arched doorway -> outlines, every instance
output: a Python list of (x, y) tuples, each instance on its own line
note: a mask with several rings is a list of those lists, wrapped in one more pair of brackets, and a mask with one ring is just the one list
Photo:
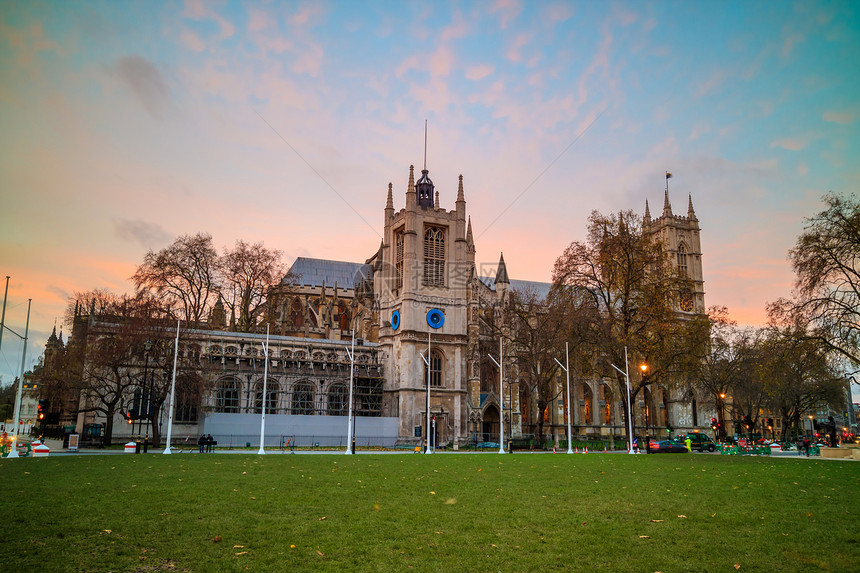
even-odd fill
[(593, 396), (591, 388), (588, 384), (582, 384), (582, 393), (583, 397), (580, 401), (580, 424), (589, 425), (593, 424), (592, 412)]
[(602, 424), (609, 426), (613, 425), (614, 421), (613, 417), (614, 413), (613, 404), (613, 392), (607, 384), (601, 384), (601, 395), (600, 399), (601, 415), (602, 413), (601, 420)]
[(498, 408), (494, 405), (490, 405), (484, 410), (482, 418), (482, 433), (480, 441), (486, 442), (493, 441), (499, 437), (499, 420), (500, 420)]

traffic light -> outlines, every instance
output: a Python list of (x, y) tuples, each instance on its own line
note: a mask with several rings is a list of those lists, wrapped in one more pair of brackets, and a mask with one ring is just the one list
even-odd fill
[(716, 418), (712, 418), (711, 420), (711, 424), (712, 430), (716, 430), (717, 428), (717, 422)]
[(48, 407), (48, 400), (44, 399), (40, 399), (38, 402), (38, 420), (40, 421), (44, 420)]
[(752, 420), (750, 415), (746, 415), (744, 418), (744, 424), (748, 430), (753, 426)]
[(767, 418), (767, 427), (772, 430), (774, 426), (773, 419), (771, 418)]

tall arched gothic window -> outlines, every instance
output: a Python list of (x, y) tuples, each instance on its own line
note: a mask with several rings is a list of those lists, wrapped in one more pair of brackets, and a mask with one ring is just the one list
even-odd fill
[(223, 413), (238, 413), (240, 400), (238, 388), (235, 381), (231, 380), (227, 380), (220, 383), (216, 393), (216, 412)]
[(329, 388), (328, 397), (327, 414), (333, 416), (341, 416), (348, 415), (348, 387), (344, 384), (335, 384)]
[[(433, 387), (441, 387), (443, 380), (442, 371), (443, 355), (437, 350), (431, 350), (429, 365), (430, 385)], [(425, 367), (425, 374), (424, 383), (426, 387), (427, 382), (428, 368)]]
[(396, 271), (395, 288), (401, 288), (403, 284), (404, 257), (405, 243), (404, 232), (402, 228), (395, 231), (395, 267)]
[[(266, 392), (267, 396), (266, 403), (266, 413), (272, 414), (277, 413), (278, 384), (269, 379), (266, 386)], [(263, 383), (259, 382), (255, 389), (254, 413), (262, 413), (263, 393)]]
[(677, 255), (677, 262), (678, 274), (683, 277), (688, 277), (688, 271), (687, 254), (685, 246), (682, 244), (678, 246)]
[(427, 227), (424, 234), (424, 277), (423, 284), (429, 286), (445, 286), (445, 229), (437, 227)]
[(311, 384), (304, 382), (298, 382), (293, 386), (291, 410), (291, 413), (295, 415), (314, 415), (314, 392)]

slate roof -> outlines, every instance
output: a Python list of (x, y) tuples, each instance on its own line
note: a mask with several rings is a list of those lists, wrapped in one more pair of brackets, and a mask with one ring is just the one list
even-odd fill
[[(354, 288), (357, 282), (372, 277), (371, 266), (367, 264), (342, 261), (336, 261), (302, 257), (298, 257), (290, 269), (290, 274), (296, 284), (303, 286), (320, 286), (324, 284), (328, 287), (333, 287), (336, 283), (339, 288)], [(290, 283), (285, 277), (283, 283)]]
[[(532, 291), (540, 298), (545, 300), (549, 292), (552, 285), (546, 282), (529, 281), (514, 279), (510, 279), (509, 290), (528, 291)], [(486, 286), (495, 291), (495, 277), (478, 277)]]

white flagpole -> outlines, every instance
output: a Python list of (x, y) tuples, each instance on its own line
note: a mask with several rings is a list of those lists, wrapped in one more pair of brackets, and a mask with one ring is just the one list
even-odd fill
[(571, 422), (572, 416), (570, 387), (569, 364), (569, 356), (568, 343), (567, 340), (565, 344), (566, 356), (566, 365), (562, 365), (556, 358), (555, 360), (558, 365), (566, 371), (566, 386), (567, 392), (566, 396), (567, 406), (567, 428), (568, 454), (573, 454), (574, 452), (572, 448), (572, 437)]
[(353, 391), (354, 369), (355, 328), (355, 323), (353, 323), (351, 349), (346, 349), (350, 359), (349, 397), (348, 416), (347, 449), (345, 453), (347, 455), (353, 454), (352, 445), (354, 437), (353, 434), (353, 418), (354, 414), (353, 409)]
[(425, 426), (426, 434), (425, 440), (426, 444), (425, 454), (432, 454), (431, 444), (430, 399), (430, 386), (432, 374), (431, 367), (432, 360), (431, 349), (431, 333), (428, 331), (428, 350), (427, 359), (425, 360), (427, 369), (427, 381), (426, 404), (426, 422)]
[(500, 429), (500, 448), (498, 453), (503, 454), (505, 453), (504, 444), (504, 403), (503, 380), (503, 359), (502, 338), (500, 335), (500, 362), (499, 366), (500, 376)]
[(175, 407), (175, 394), (176, 376), (178, 356), (178, 350), (179, 334), (181, 319), (177, 319), (177, 328), (175, 340), (173, 369), (170, 396), (170, 403), (168, 413), (167, 442), (163, 454), (171, 454), (171, 446), (172, 426)]
[(25, 370), (27, 343), (29, 327), (30, 308), (32, 299), (28, 299), (28, 308), (27, 319), (23, 341), (23, 348), (22, 357), (15, 407), (15, 412), (13, 426), (13, 432), (11, 448), (7, 458), (18, 458), (17, 446), (20, 440), (19, 431), (20, 411), (22, 398), (23, 386), (23, 378)]
[(269, 325), (267, 322), (267, 328), (266, 341), (263, 348), (265, 364), (264, 365), (264, 370), (263, 391), (261, 409), (261, 422), (260, 445), (258, 452), (259, 456), (265, 454), (264, 446), (265, 428), (265, 420), (267, 396), (267, 375), (269, 359)]

